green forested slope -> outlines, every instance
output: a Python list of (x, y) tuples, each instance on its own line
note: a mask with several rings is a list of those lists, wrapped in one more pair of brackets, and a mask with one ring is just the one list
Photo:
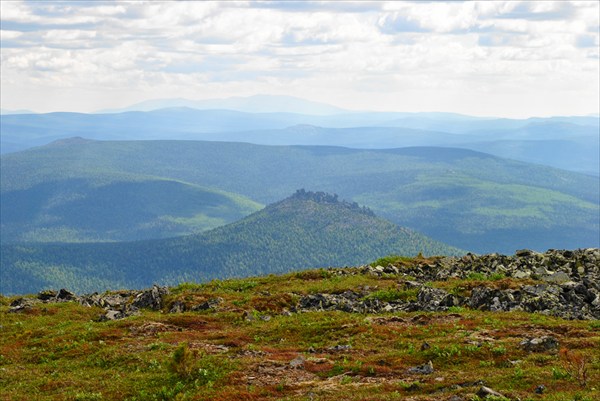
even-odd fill
[(34, 292), (44, 288), (68, 287), (79, 292), (132, 287), (140, 288), (156, 283), (173, 283), (185, 280), (199, 281), (215, 278), (235, 277), (282, 272), (309, 267), (359, 265), (386, 254), (416, 255), (420, 252), (426, 255), (440, 254), (451, 255), (463, 252), (377, 217), (371, 211), (322, 193), (297, 192), (294, 196), (274, 204), (239, 221), (201, 234), (169, 239), (123, 243), (41, 244), (2, 245), (2, 293), (19, 293)]
[(23, 189), (3, 191), (1, 208), (2, 218), (2, 242), (64, 242), (121, 241), (170, 237), (205, 231), (238, 220), (259, 209), (261, 205), (242, 196), (200, 186), (177, 180), (136, 174), (109, 174), (98, 172), (87, 174), (79, 172), (81, 177), (61, 178), (40, 182)]
[(368, 206), (378, 214), (398, 224), (412, 228), (434, 238), (461, 248), (479, 252), (510, 252), (525, 247), (540, 250), (551, 248), (573, 248), (599, 246), (599, 183), (597, 178), (556, 169), (503, 159), (464, 149), (436, 148), (407, 148), (384, 150), (362, 150), (333, 147), (265, 146), (236, 143), (185, 141), (141, 141), (105, 142), (70, 140), (23, 152), (2, 156), (2, 200), (3, 206), (8, 194), (53, 181), (78, 179), (97, 180), (102, 174), (139, 175), (172, 179), (238, 194), (264, 204), (273, 202), (302, 187), (331, 192)]

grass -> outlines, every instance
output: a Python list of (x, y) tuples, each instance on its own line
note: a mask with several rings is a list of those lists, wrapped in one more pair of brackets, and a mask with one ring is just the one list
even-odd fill
[[(375, 321), (367, 315), (335, 311), (283, 314), (301, 295), (317, 292), (361, 291), (368, 286), (371, 297), (383, 300), (408, 299), (415, 294), (399, 289), (396, 279), (357, 274), (337, 277), (333, 271), (320, 269), (278, 276), (273, 275), (241, 280), (215, 281), (203, 284), (185, 283), (173, 289), (168, 301), (199, 302), (218, 297), (223, 299), (216, 309), (175, 314), (158, 311), (142, 311), (140, 315), (117, 321), (95, 322), (102, 309), (85, 307), (72, 303), (38, 304), (25, 313), (7, 313), (12, 298), (0, 296), (1, 337), (0, 342), (0, 383), (2, 400), (248, 400), (426, 400), (449, 399), (453, 394), (473, 401), (481, 381), (510, 399), (591, 400), (600, 398), (600, 331), (596, 321), (568, 321), (549, 316), (521, 312), (495, 313), (458, 308), (448, 312), (383, 314)], [(541, 333), (558, 338), (562, 352), (528, 353), (519, 347), (519, 341)], [(411, 374), (407, 369), (433, 361), (434, 373), (430, 375)], [(468, 291), (473, 279), (431, 283), (436, 287), (459, 286)], [(246, 320), (244, 310), (255, 316), (270, 315), (271, 320)], [(305, 360), (301, 368), (292, 368), (289, 363), (300, 356)], [(512, 285), (499, 280), (483, 280), (489, 286)], [(540, 384), (546, 385), (546, 392), (539, 396), (532, 391)], [(157, 331), (146, 330), (149, 324), (162, 329)]]

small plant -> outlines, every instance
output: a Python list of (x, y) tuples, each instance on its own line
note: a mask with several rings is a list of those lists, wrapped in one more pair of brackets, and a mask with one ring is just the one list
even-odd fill
[(462, 352), (459, 346), (455, 344), (445, 347), (440, 347), (435, 345), (426, 352), (430, 357), (447, 361), (453, 363), (457, 363), (457, 357), (460, 357)]
[(524, 372), (522, 368), (518, 366), (516, 367), (515, 368), (513, 374), (513, 378), (518, 381), (522, 380), (524, 376)]
[(411, 382), (404, 382), (402, 381), (399, 383), (403, 390), (408, 391), (416, 391), (420, 389), (422, 385), (419, 381)]
[(562, 348), (559, 353), (562, 365), (566, 372), (578, 382), (581, 387), (586, 387), (588, 380), (588, 372), (589, 356), (571, 351), (566, 348)]
[(565, 370), (553, 367), (552, 370), (552, 378), (555, 380), (561, 380), (570, 377), (570, 374), (566, 371)]
[(477, 345), (473, 344), (468, 344), (463, 347), (464, 350), (469, 353), (474, 353), (479, 351), (480, 349), (481, 348)]
[(152, 350), (150, 351), (157, 350), (162, 350), (166, 349), (170, 347), (170, 344), (169, 344), (162, 342), (154, 342), (152, 343), (151, 343), (147, 346), (148, 350)]
[(485, 274), (477, 272), (472, 272), (468, 274), (467, 279), (469, 280), (478, 281), (482, 281), (486, 279), (486, 278)]
[(196, 350), (190, 350), (186, 343), (182, 343), (173, 353), (171, 360), (168, 365), (168, 370), (173, 374), (182, 379), (191, 379), (195, 369), (195, 363), (198, 355)]
[(501, 273), (493, 273), (487, 278), (492, 281), (496, 281), (504, 279), (506, 277), (505, 274)]
[(506, 354), (507, 350), (505, 346), (500, 345), (493, 348), (492, 349), (492, 353), (497, 356), (501, 356)]

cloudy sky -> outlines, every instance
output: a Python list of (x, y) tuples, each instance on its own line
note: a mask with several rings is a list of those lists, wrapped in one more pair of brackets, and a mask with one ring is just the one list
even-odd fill
[(599, 2), (536, 1), (438, 2), (241, 2), (9, 1), (1, 3), (1, 106), (5, 109), (28, 109), (40, 112), (63, 110), (88, 112), (106, 108), (122, 107), (148, 99), (179, 97), (201, 99), (260, 94), (291, 95), (351, 109), (407, 111), (446, 111), (477, 115), (516, 117), (589, 114), (599, 112)]

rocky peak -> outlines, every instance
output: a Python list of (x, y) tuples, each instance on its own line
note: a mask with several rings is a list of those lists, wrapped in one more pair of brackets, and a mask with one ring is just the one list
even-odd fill
[(339, 200), (338, 194), (331, 194), (320, 191), (315, 192), (311, 191), (307, 191), (304, 189), (299, 189), (287, 200), (311, 201), (320, 204), (327, 204), (338, 205), (344, 208), (352, 210), (370, 216), (375, 216), (374, 212), (365, 206), (360, 206), (355, 202), (348, 202), (344, 200)]

